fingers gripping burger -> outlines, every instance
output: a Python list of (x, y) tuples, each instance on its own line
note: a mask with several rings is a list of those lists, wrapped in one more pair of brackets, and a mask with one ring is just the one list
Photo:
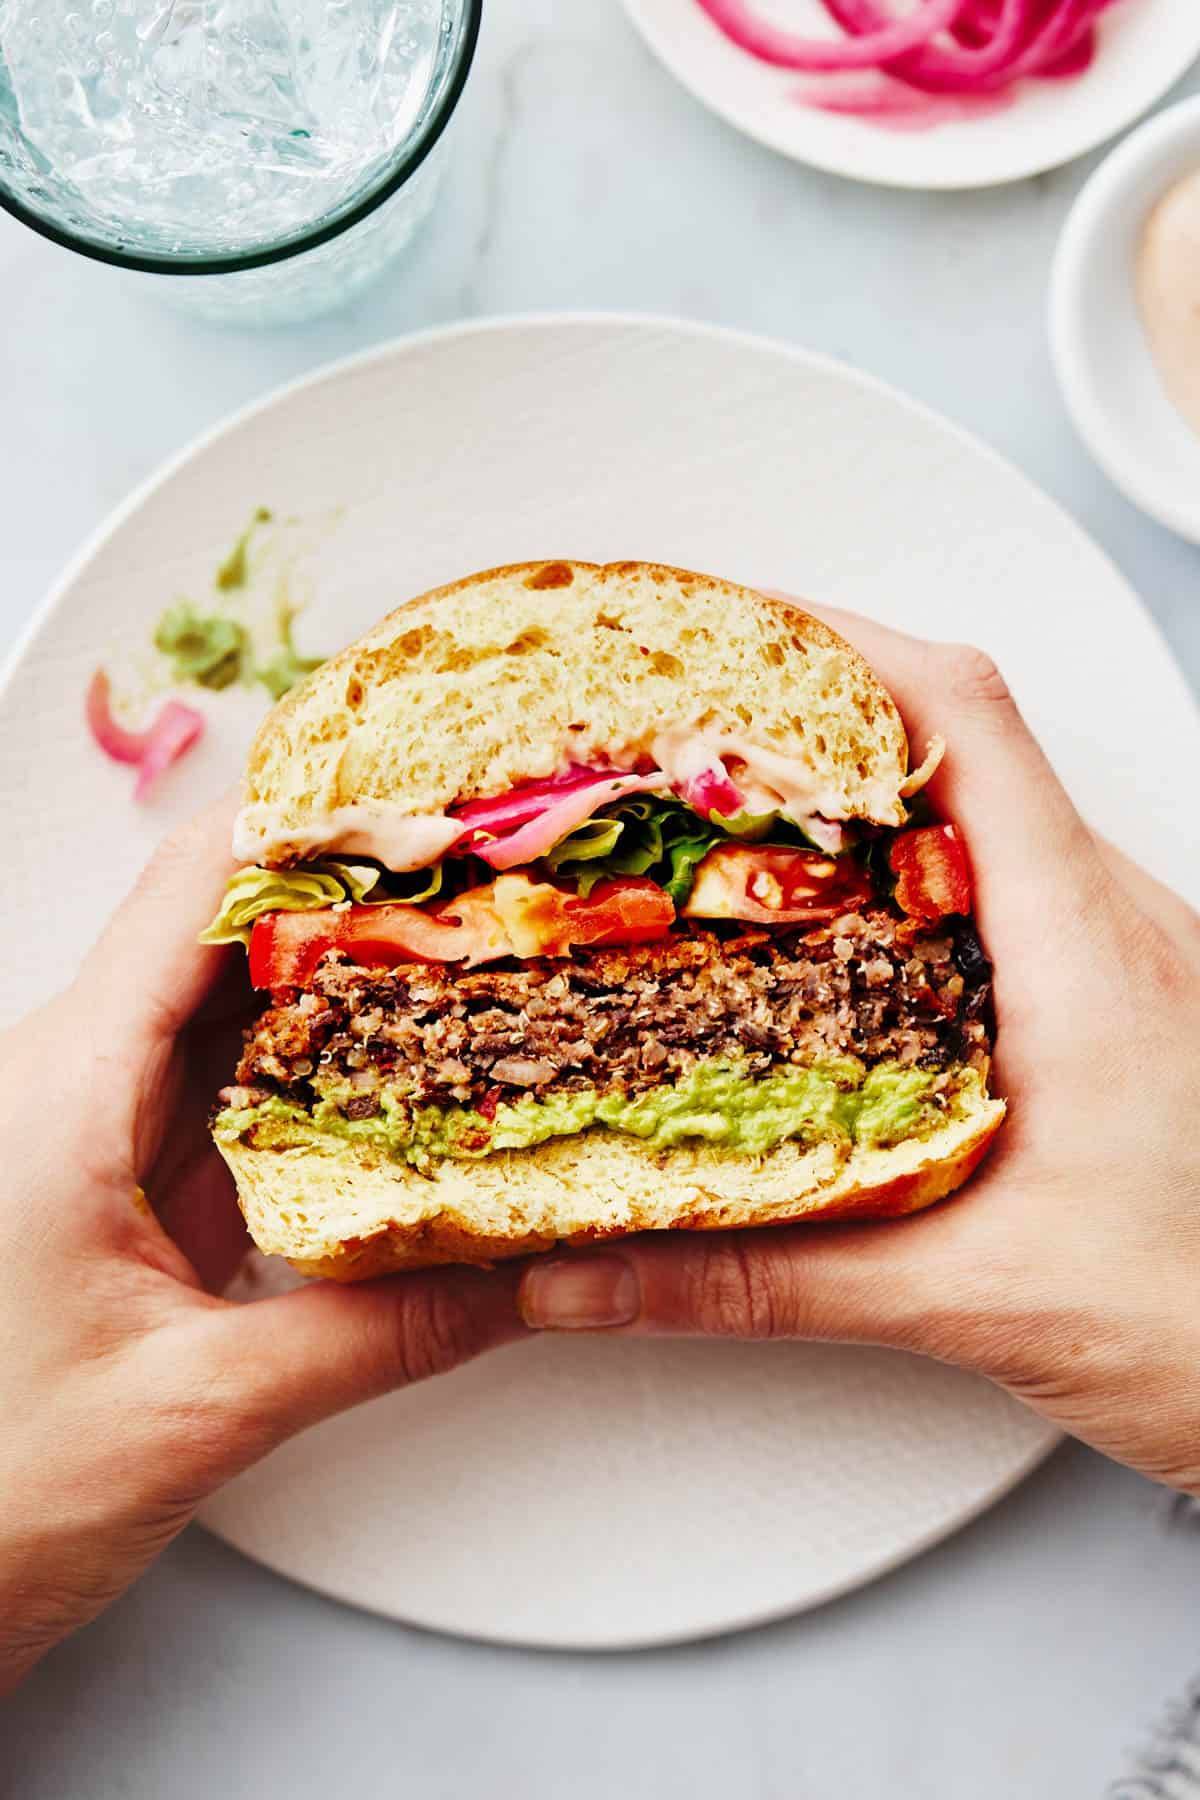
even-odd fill
[(305, 1273), (349, 1280), (442, 1261), (483, 1261), (642, 1229), (731, 1227), (911, 1212), (964, 1182), (1002, 1121), (1004, 1104), (988, 1095), (990, 971), (971, 923), (968, 859), (952, 825), (913, 822), (912, 801), (941, 754), (938, 743), (914, 773), (898, 709), (861, 658), (826, 626), (795, 607), (722, 581), (650, 565), (544, 562), (486, 572), (408, 603), (319, 670), (273, 709), (254, 741), (234, 840), (240, 869), (206, 938), (247, 943), (251, 981), (267, 998), (213, 1124), (255, 1241)]

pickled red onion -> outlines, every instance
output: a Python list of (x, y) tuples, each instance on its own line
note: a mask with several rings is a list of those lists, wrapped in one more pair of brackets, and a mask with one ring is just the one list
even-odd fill
[(111, 714), (111, 690), (108, 675), (101, 669), (97, 669), (89, 683), (85, 703), (86, 720), (93, 737), (102, 750), (113, 760), (133, 764), (139, 764), (146, 748), (146, 733), (134, 733), (120, 726)]
[[(631, 793), (670, 790), (673, 779), (660, 769), (644, 774), (610, 768), (597, 769), (574, 765), (560, 775), (526, 783), (498, 798), (473, 801), (455, 810), (454, 819), (468, 828), (455, 847), (458, 854), (473, 853), (496, 869), (507, 869), (541, 856), (602, 806)], [(714, 812), (731, 817), (741, 810), (744, 798), (718, 757), (711, 757), (705, 766), (675, 785), (687, 804), (706, 817)]]
[(974, 117), (1005, 110), (1014, 103), (1012, 92), (933, 95), (908, 87), (881, 71), (869, 71), (843, 83), (831, 80), (800, 83), (792, 91), (794, 98), (814, 109), (868, 119), (898, 131), (920, 131), (954, 119)]
[(756, 16), (748, 0), (698, 0), (702, 8), (725, 35), (756, 58), (778, 66), (810, 72), (875, 67), (923, 44), (935, 33), (952, 24), (968, 0), (927, 0), (905, 19), (885, 18), (870, 34), (839, 41), (811, 38), (770, 25)]
[[(892, 76), (927, 93), (971, 93), (1008, 86), (1021, 76), (1032, 75), (1069, 53), (1091, 30), (1094, 19), (1110, 0), (1052, 0), (1039, 6), (1038, 0), (1005, 0), (1001, 8), (983, 10), (979, 0), (969, 0), (957, 21), (958, 41), (941, 46), (927, 42), (915, 50), (881, 64)], [(877, 0), (822, 0), (832, 19), (863, 43), (880, 30), (891, 15)], [(962, 43), (962, 33), (970, 31), (971, 44)]]
[(86, 720), (94, 740), (110, 759), (138, 767), (134, 798), (144, 800), (160, 775), (198, 739), (205, 727), (202, 715), (178, 701), (167, 701), (146, 730), (134, 732), (120, 725), (112, 715), (110, 683), (106, 673), (98, 668), (89, 684), (85, 705)]
[(707, 817), (715, 812), (726, 818), (732, 818), (741, 811), (744, 803), (741, 792), (730, 778), (719, 758), (715, 758), (713, 767), (704, 770), (680, 785), (679, 792), (686, 803), (696, 812)]
[(646, 775), (606, 773), (554, 800), (548, 805), (543, 801), (540, 813), (507, 835), (481, 843), (468, 839), (459, 848), (470, 850), (493, 868), (505, 870), (534, 861), (589, 818), (601, 806), (630, 794), (664, 790), (670, 785), (667, 777), (660, 771)]
[(1097, 35), (1094, 29), (1081, 35), (1072, 47), (1051, 62), (1044, 63), (1037, 73), (1042, 80), (1069, 79), (1086, 71), (1094, 60), (1097, 48)]
[[(705, 13), (732, 42), (764, 62), (819, 77), (794, 89), (795, 99), (823, 110), (856, 115), (901, 129), (913, 129), (947, 119), (992, 111), (1009, 103), (1016, 83), (1023, 78), (1067, 79), (1085, 72), (1095, 56), (1097, 19), (1118, 0), (961, 0), (958, 5), (925, 3), (899, 19), (884, 0), (822, 0), (825, 10), (846, 35), (839, 41), (813, 40), (765, 23), (754, 14), (752, 0), (697, 0)], [(838, 81), (838, 73), (863, 71), (860, 82)]]
[(139, 766), (133, 797), (138, 801), (146, 799), (159, 777), (197, 741), (204, 728), (204, 719), (198, 712), (176, 701), (170, 701), (164, 706), (147, 732), (147, 744)]
[(476, 833), (487, 842), (503, 828), (514, 828), (541, 815), (551, 803), (606, 778), (619, 775), (628, 771), (589, 768), (583, 765), (573, 764), (564, 772), (551, 777), (527, 782), (501, 796), (468, 802), (455, 811), (454, 817), (464, 825), (472, 827), (472, 834), (461, 847), (470, 850)]

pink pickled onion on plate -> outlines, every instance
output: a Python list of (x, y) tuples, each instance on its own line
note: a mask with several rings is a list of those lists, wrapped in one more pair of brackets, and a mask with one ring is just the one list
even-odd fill
[(162, 709), (148, 731), (146, 748), (140, 763), (134, 790), (135, 800), (144, 800), (161, 775), (197, 741), (205, 727), (203, 717), (193, 709), (171, 700)]
[(814, 109), (869, 119), (898, 131), (920, 131), (948, 121), (981, 116), (1008, 109), (1016, 96), (1010, 91), (933, 95), (910, 88), (881, 71), (870, 71), (845, 84), (817, 80), (798, 84), (792, 91), (795, 98)]
[(905, 19), (884, 19), (869, 35), (840, 40), (813, 39), (772, 25), (758, 18), (747, 0), (698, 0), (699, 5), (723, 34), (758, 59), (778, 66), (808, 72), (833, 71), (877, 66), (925, 43), (931, 36), (951, 24), (968, 0), (927, 0)]
[[(1000, 9), (980, 31), (975, 43), (968, 47), (955, 43), (943, 49), (925, 44), (908, 54), (884, 60), (887, 72), (915, 86), (924, 87), (929, 80), (950, 85), (951, 90), (974, 91), (975, 87), (1003, 75), (1027, 43), (1035, 15), (1035, 0), (1004, 0)], [(860, 41), (870, 41), (868, 34), (876, 32), (887, 13), (873, 0), (823, 0), (832, 18)], [(972, 17), (969, 0), (963, 15), (969, 22)]]
[(134, 733), (120, 726), (113, 717), (111, 711), (111, 694), (109, 678), (103, 670), (97, 669), (89, 683), (85, 703), (86, 719), (93, 737), (101, 749), (113, 760), (133, 764), (140, 763), (146, 747), (146, 733)]
[(586, 783), (580, 782), (564, 795), (542, 799), (541, 811), (507, 835), (484, 842), (465, 840), (459, 847), (476, 855), (495, 869), (503, 871), (537, 859), (589, 818), (601, 806), (630, 794), (663, 790), (671, 785), (661, 770), (647, 775), (606, 773), (595, 775)]
[[(1010, 102), (1016, 84), (1027, 76), (1064, 80), (1082, 74), (1092, 63), (1097, 49), (1096, 22), (1101, 14), (1121, 0), (962, 0), (956, 5), (922, 4), (901, 18), (882, 0), (821, 0), (825, 10), (845, 34), (840, 43), (811, 40), (767, 24), (755, 17), (748, 0), (697, 0), (704, 12), (730, 40), (762, 61), (817, 77), (793, 89), (794, 98), (817, 109), (857, 116), (898, 129), (910, 129), (994, 111)], [(861, 70), (862, 81), (838, 81), (838, 75)]]
[[(951, 43), (943, 47), (927, 43), (910, 53), (885, 60), (886, 71), (914, 88), (933, 93), (955, 92), (970, 93), (1007, 86), (1022, 76), (1037, 74), (1043, 66), (1070, 51), (1079, 35), (1087, 32), (1105, 0), (1050, 0), (1048, 7), (1033, 0), (1006, 0), (997, 12), (982, 13), (974, 0), (969, 0), (959, 25), (972, 27), (973, 44)], [(877, 0), (822, 0), (831, 17), (859, 41), (868, 41), (889, 15)]]
[(111, 710), (111, 690), (107, 674), (99, 668), (89, 683), (85, 705), (86, 721), (95, 742), (112, 760), (136, 766), (139, 770), (134, 790), (135, 800), (144, 800), (161, 774), (199, 738), (204, 728), (204, 719), (197, 711), (177, 701), (166, 702), (150, 725), (141, 732), (130, 731), (115, 720)]
[(1082, 73), (1091, 66), (1096, 54), (1098, 43), (1096, 31), (1093, 25), (1076, 39), (1072, 46), (1052, 61), (1043, 64), (1037, 73), (1043, 80), (1069, 79)]
[(977, 48), (988, 41), (995, 29), (1000, 9), (999, 0), (975, 0), (975, 4), (969, 4), (949, 28), (950, 35), (957, 42), (969, 48)]

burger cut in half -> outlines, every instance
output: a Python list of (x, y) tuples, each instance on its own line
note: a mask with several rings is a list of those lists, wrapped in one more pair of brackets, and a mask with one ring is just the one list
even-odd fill
[(969, 861), (953, 825), (914, 818), (913, 801), (941, 747), (913, 774), (897, 707), (860, 657), (826, 626), (799, 609), (727, 582), (651, 565), (547, 562), (487, 572), (409, 602), (310, 677), (268, 715), (251, 752), (234, 848), (242, 863), (207, 940), (247, 942), (251, 983), (267, 998), (213, 1124), (255, 1242), (307, 1274), (350, 1280), (437, 1262), (483, 1261), (652, 1228), (710, 1229), (907, 1213), (946, 1196), (969, 1176), (1003, 1119), (1004, 1103), (988, 1096), (990, 970), (971, 921)]

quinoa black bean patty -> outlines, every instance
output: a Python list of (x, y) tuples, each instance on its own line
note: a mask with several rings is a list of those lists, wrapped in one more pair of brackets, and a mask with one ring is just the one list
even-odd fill
[(350, 1117), (370, 1118), (384, 1089), (409, 1102), (490, 1106), (528, 1094), (583, 1087), (637, 1093), (683, 1076), (703, 1059), (732, 1059), (759, 1075), (780, 1064), (812, 1065), (840, 1055), (940, 1069), (952, 1063), (987, 1064), (990, 968), (969, 925), (948, 921), (934, 933), (881, 909), (851, 913), (818, 930), (720, 932), (697, 928), (645, 946), (578, 951), (572, 957), (497, 964), (472, 971), (416, 962), (385, 970), (355, 965), (332, 953), (317, 966), (309, 989), (271, 1005), (248, 1035), (235, 1086), (222, 1095), (227, 1104), (248, 1105), (276, 1093), (309, 1103), (333, 1094)]

